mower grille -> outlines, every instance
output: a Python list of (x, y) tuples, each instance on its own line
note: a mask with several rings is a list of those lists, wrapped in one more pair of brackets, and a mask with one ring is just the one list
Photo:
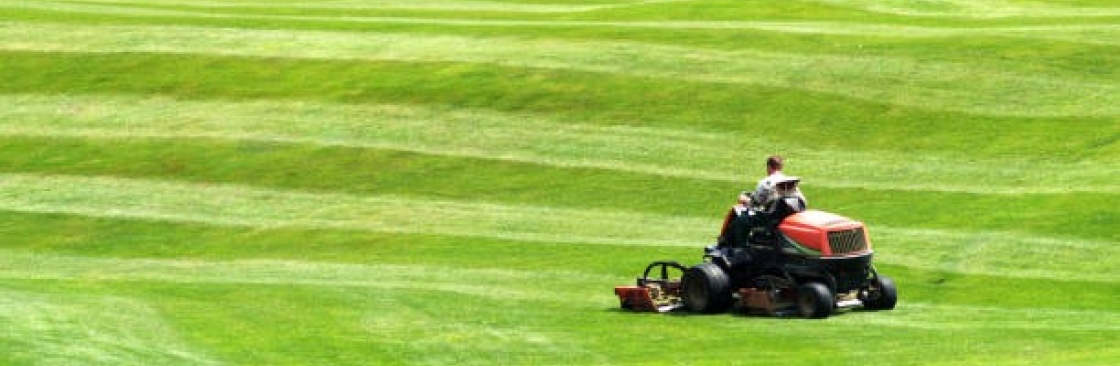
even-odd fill
[(840, 231), (829, 232), (828, 235), (829, 244), (832, 254), (836, 255), (862, 251), (868, 248), (863, 228), (861, 227), (852, 229)]

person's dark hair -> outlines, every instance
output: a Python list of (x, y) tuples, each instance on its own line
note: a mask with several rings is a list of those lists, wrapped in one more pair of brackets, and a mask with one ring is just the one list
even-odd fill
[(768, 168), (775, 170), (781, 170), (783, 167), (783, 158), (778, 155), (771, 155), (766, 162)]

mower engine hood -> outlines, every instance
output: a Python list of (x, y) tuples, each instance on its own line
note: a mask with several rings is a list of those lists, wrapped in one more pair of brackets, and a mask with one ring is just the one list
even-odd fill
[(847, 256), (863, 254), (871, 251), (870, 243), (863, 223), (839, 215), (817, 210), (807, 210), (787, 216), (779, 225), (779, 230), (784, 237), (800, 251), (806, 254), (828, 257), (837, 256)]

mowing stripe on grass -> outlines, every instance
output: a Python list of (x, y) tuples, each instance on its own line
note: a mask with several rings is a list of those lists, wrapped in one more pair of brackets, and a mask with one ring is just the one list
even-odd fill
[[(380, 336), (380, 342), (410, 350), (406, 360), (397, 360), (410, 364), (444, 365), (463, 364), (464, 355), (473, 355), (494, 353), (505, 355), (505, 359), (517, 358), (529, 353), (534, 360), (545, 354), (560, 359), (592, 359), (594, 364), (611, 364), (610, 359), (584, 346), (586, 338), (566, 331), (546, 330), (528, 325), (496, 325), (477, 321), (450, 319), (443, 313), (433, 313), (429, 311), (417, 311), (411, 303), (391, 303), (380, 305), (387, 308), (385, 313), (370, 313), (360, 322), (364, 330)], [(431, 352), (440, 348), (442, 352)]]
[(987, 231), (959, 231), (914, 229), (871, 226), (872, 243), (884, 249), (878, 252), (876, 259), (882, 262), (930, 270), (1010, 277), (1093, 280), (1115, 282), (1120, 281), (1120, 275), (1114, 271), (1114, 265), (1103, 258), (1115, 258), (1120, 256), (1120, 250), (1114, 242), (1073, 238), (1040, 237), (1009, 232)]
[[(242, 260), (212, 261), (177, 259), (139, 259), (97, 258), (28, 253), (16, 251), (0, 251), (0, 278), (11, 279), (103, 281), (151, 281), (175, 283), (339, 287), (451, 292), (461, 296), (474, 296), (509, 301), (560, 301), (580, 307), (595, 306), (611, 299), (609, 290), (619, 279), (614, 277), (574, 271), (518, 271), (480, 268), (453, 268), (429, 266), (373, 264), (362, 265), (282, 260)], [(907, 302), (889, 317), (840, 317), (833, 321), (857, 324), (869, 322), (880, 325), (938, 330), (954, 329), (1001, 328), (1075, 331), (1099, 331), (1120, 332), (1120, 313), (1112, 311), (1039, 308), (1001, 308), (960, 305)], [(985, 319), (979, 323), (970, 320)]]
[[(289, 227), (492, 238), (533, 242), (695, 247), (712, 244), (721, 222), (719, 217), (699, 218), (616, 211), (565, 209), (526, 205), (511, 205), (389, 196), (371, 196), (262, 189), (253, 187), (98, 177), (0, 174), (0, 210), (33, 213), (56, 213), (120, 219), (183, 222), (268, 229)], [(918, 268), (1011, 277), (1120, 281), (1120, 276), (1109, 268), (1109, 263), (1098, 259), (1120, 257), (1120, 249), (1112, 243), (1071, 238), (1048, 238), (1009, 232), (968, 232), (912, 229), (871, 226), (880, 261)]]
[(1092, 7), (1066, 6), (1050, 3), (1031, 1), (993, 0), (978, 1), (970, 0), (927, 0), (923, 1), (901, 0), (798, 0), (802, 2), (819, 3), (880, 13), (908, 16), (969, 18), (1069, 18), (1073, 17), (1092, 18), (1099, 18), (1120, 16), (1120, 7)]
[(127, 219), (202, 223), (216, 225), (268, 228), (273, 227), (288, 227), (484, 237), (535, 242), (683, 246), (711, 242), (721, 218), (697, 219), (638, 213), (566, 209), (527, 205), (503, 205), (475, 202), (460, 202), (386, 196), (369, 196), (272, 190), (230, 185), (214, 185), (92, 177), (19, 175), (0, 175), (0, 209), (18, 212), (56, 213)]
[[(224, 8), (250, 9), (254, 8), (275, 9), (294, 9), (343, 11), (352, 10), (408, 10), (449, 12), (466, 11), (513, 13), (564, 13), (587, 12), (662, 3), (683, 2), (687, 0), (641, 0), (572, 4), (537, 4), (494, 1), (446, 0), (420, 2), (402, 0), (342, 1), (304, 3), (242, 2), (220, 2), (208, 0), (160, 1), (48, 0), (8, 0), (6, 6), (58, 11), (136, 14), (131, 11), (151, 11), (150, 15), (176, 15), (195, 14), (203, 16)], [(798, 2), (822, 3), (841, 8), (891, 15), (975, 19), (1012, 18), (1104, 18), (1120, 16), (1120, 7), (1110, 7), (1066, 6), (1050, 3), (998, 0), (994, 1), (946, 0), (925, 1), (918, 3), (906, 0), (881, 1), (877, 0), (802, 0)], [(172, 7), (183, 7), (183, 10), (170, 10), (150, 9), (151, 6)], [(205, 8), (208, 12), (190, 11), (186, 8)], [(237, 14), (251, 18), (253, 14)]]
[[(45, 52), (148, 52), (291, 58), (428, 62), (470, 62), (519, 67), (572, 70), (708, 82), (762, 85), (838, 95), (856, 99), (931, 110), (945, 110), (991, 115), (1020, 116), (1120, 116), (1120, 85), (1072, 76), (1018, 73), (997, 65), (984, 65), (921, 60), (904, 57), (783, 53), (757, 50), (724, 51), (633, 42), (530, 40), (511, 37), (422, 36), (414, 34), (324, 31), (285, 31), (176, 26), (98, 26), (10, 22), (0, 23), (0, 49)], [(959, 88), (959, 83), (969, 83), (970, 89)]]
[(520, 13), (566, 13), (585, 12), (659, 3), (681, 2), (686, 0), (635, 0), (613, 1), (588, 1), (581, 4), (541, 3), (537, 4), (496, 1), (452, 0), (422, 1), (378, 0), (311, 2), (280, 2), (189, 0), (184, 1), (174, 0), (137, 1), (133, 0), (111, 1), (98, 0), (22, 1), (16, 0), (9, 5), (37, 9), (67, 11), (123, 11), (138, 6), (184, 6), (214, 9), (230, 8), (293, 9), (344, 11), (375, 9), (386, 10), (457, 11)]
[[(141, 302), (127, 298), (84, 295), (67, 295), (35, 293), (0, 288), (0, 329), (0, 343), (19, 345), (13, 354), (5, 354), (2, 358), (22, 364), (67, 365), (216, 365), (221, 364), (184, 342), (158, 311)], [(0, 272), (4, 272), (13, 265), (7, 262), (0, 266)]]
[(496, 269), (409, 265), (371, 264), (366, 265), (284, 260), (244, 260), (214, 261), (183, 259), (135, 259), (99, 258), (31, 253), (18, 251), (0, 251), (0, 278), (28, 280), (135, 281), (148, 281), (193, 284), (225, 284), (394, 289), (448, 292), (463, 296), (475, 296), (498, 300), (566, 301), (581, 297), (588, 292), (602, 292), (586, 285), (590, 283), (602, 284), (607, 288), (619, 278), (574, 271), (517, 271)]
[(1120, 333), (1120, 313), (1113, 311), (1087, 310), (1075, 310), (1048, 308), (1031, 308), (1017, 309), (1011, 308), (970, 306), (935, 303), (906, 302), (902, 304), (890, 317), (838, 317), (832, 321), (859, 326), (875, 325), (881, 326), (919, 328), (934, 331), (956, 331), (968, 329), (996, 329), (1041, 330), (1087, 332), (1093, 331), (1115, 333)]
[[(632, 126), (596, 126), (535, 115), (404, 105), (353, 105), (311, 102), (271, 101), (233, 102), (188, 101), (158, 97), (15, 95), (0, 96), (0, 135), (15, 136), (98, 138), (222, 139), (402, 150), (429, 154), (516, 161), (563, 167), (589, 167), (657, 175), (737, 182), (743, 181), (742, 167), (749, 164), (727, 154), (728, 136), (733, 134)], [(776, 150), (798, 161), (797, 172), (806, 178), (806, 186), (988, 194), (1061, 194), (1082, 192), (1120, 194), (1110, 163), (1099, 161), (1059, 162), (1012, 158), (978, 158), (966, 154), (928, 153), (918, 157), (904, 153), (842, 151), (762, 138), (737, 140), (736, 149), (761, 156)]]
[[(970, 37), (1009, 37), (1107, 45), (1120, 45), (1115, 35), (1120, 27), (1114, 24), (1074, 24), (958, 27), (905, 25), (884, 23), (825, 21), (706, 21), (671, 20), (651, 21), (537, 20), (482, 19), (472, 18), (430, 18), (340, 15), (321, 16), (299, 15), (276, 15), (253, 13), (228, 13), (214, 12), (228, 3), (191, 4), (192, 6), (215, 7), (204, 11), (153, 9), (107, 5), (94, 6), (38, 1), (13, 1), (0, 6), (46, 10), (134, 16), (169, 16), (195, 18), (271, 20), (345, 23), (429, 25), (456, 27), (523, 27), (540, 28), (544, 27), (567, 28), (629, 28), (659, 30), (754, 30), (783, 33), (855, 36), (891, 38)], [(342, 9), (353, 5), (332, 4), (288, 4), (284, 8), (297, 8)], [(436, 10), (439, 5), (408, 3), (419, 7), (430, 6)], [(266, 4), (272, 8), (277, 4)]]

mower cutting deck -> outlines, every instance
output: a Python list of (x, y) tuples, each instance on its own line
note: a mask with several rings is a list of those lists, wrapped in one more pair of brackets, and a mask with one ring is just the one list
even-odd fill
[[(676, 262), (668, 261), (656, 261), (647, 266), (642, 276), (638, 278), (635, 286), (617, 286), (614, 291), (619, 298), (621, 308), (637, 311), (646, 311), (667, 312), (679, 309), (684, 306), (681, 297), (681, 283), (679, 275), (675, 278), (671, 277), (669, 270), (674, 269), (679, 273), (683, 274), (688, 268)], [(650, 273), (656, 268), (660, 268), (660, 277), (651, 278)]]

